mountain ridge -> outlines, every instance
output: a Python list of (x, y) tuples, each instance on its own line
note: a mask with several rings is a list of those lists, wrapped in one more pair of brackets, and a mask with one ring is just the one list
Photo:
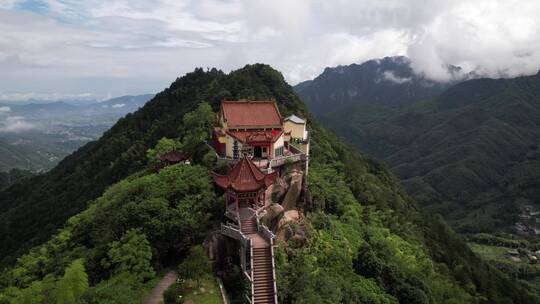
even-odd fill
[(440, 82), (434, 81), (414, 72), (408, 58), (401, 56), (370, 60), (359, 64), (354, 63), (350, 65), (340, 66), (332, 68), (327, 67), (316, 79), (303, 82), (295, 86), (295, 90), (306, 103), (316, 116), (320, 113), (331, 112), (339, 108), (354, 105), (372, 105), (396, 107), (405, 106), (420, 100), (427, 100), (438, 95), (456, 81)]
[[(413, 196), (424, 205), (428, 205), (444, 215), (452, 214), (450, 220), (454, 227), (463, 232), (487, 232), (504, 224), (506, 228), (517, 220), (520, 207), (509, 201), (506, 206), (501, 202), (513, 196), (520, 197), (519, 192), (531, 193), (532, 181), (525, 164), (534, 171), (536, 160), (539, 131), (538, 101), (540, 94), (540, 73), (533, 75), (508, 79), (504, 78), (496, 79), (482, 78), (469, 80), (453, 85), (431, 100), (417, 102), (401, 108), (358, 104), (345, 107), (332, 112), (318, 114), (321, 121), (342, 136), (348, 139), (359, 150), (384, 160), (402, 179)], [(465, 206), (470, 199), (472, 205), (478, 205), (470, 215), (455, 211)], [(527, 194), (525, 200), (532, 204), (532, 194)], [(525, 186), (513, 188), (517, 183), (523, 182)], [(474, 225), (473, 216), (480, 216)], [(466, 218), (466, 224), (461, 225), (460, 220)], [(487, 215), (481, 215), (482, 210), (487, 209)], [(489, 197), (497, 203), (493, 206)], [(499, 213), (494, 219), (489, 217)]]
[[(256, 64), (226, 74), (215, 69), (205, 71), (201, 68), (178, 79), (140, 110), (121, 119), (97, 141), (89, 143), (62, 161), (56, 168), (45, 174), (22, 181), (0, 192), (0, 236), (3, 246), (0, 251), (4, 264), (16, 265), (4, 278), (13, 280), (22, 291), (32, 291), (32, 281), (44, 284), (40, 279), (52, 278), (33, 262), (40, 261), (49, 269), (58, 273), (74, 259), (85, 258), (93, 286), (101, 287), (99, 279), (111, 284), (110, 270), (103, 261), (114, 260), (120, 245), (144, 246), (144, 252), (157, 252), (155, 263), (165, 263), (159, 258), (184, 252), (207, 232), (195, 230), (207, 212), (213, 213), (221, 203), (214, 200), (208, 173), (200, 164), (205, 162), (198, 156), (192, 156), (193, 166), (182, 164), (169, 167), (158, 173), (148, 172), (146, 150), (155, 146), (158, 139), (184, 137), (192, 131), (183, 122), (183, 117), (197, 108), (204, 99), (216, 112), (222, 99), (276, 99), (282, 115), (298, 114), (308, 119), (312, 141), (309, 194), (312, 202), (306, 208), (304, 227), (310, 242), (281, 244), (278, 256), (278, 282), (282, 303), (296, 303), (308, 299), (314, 303), (377, 301), (382, 303), (419, 303), (463, 301), (472, 303), (483, 302), (502, 303), (509, 299), (516, 303), (538, 302), (538, 298), (529, 293), (527, 289), (484, 263), (440, 219), (422, 213), (382, 164), (353, 150), (315, 122), (279, 72), (266, 65)], [(151, 221), (157, 211), (165, 211), (163, 221), (177, 225), (173, 235), (164, 234), (161, 221)], [(196, 217), (182, 223), (186, 213), (203, 193), (204, 203), (193, 205)], [(148, 257), (144, 262), (143, 278), (153, 274)], [(184, 182), (191, 183), (201, 193), (189, 193), (191, 186), (184, 189)], [(65, 228), (41, 246), (35, 247), (51, 237), (63, 224)], [(34, 247), (24, 258), (12, 261), (30, 248)], [(21, 269), (27, 281), (29, 276), (34, 279), (21, 283)], [(177, 201), (178, 194), (193, 196)], [(170, 187), (172, 192), (161, 193)], [(176, 177), (183, 182), (175, 183)]]

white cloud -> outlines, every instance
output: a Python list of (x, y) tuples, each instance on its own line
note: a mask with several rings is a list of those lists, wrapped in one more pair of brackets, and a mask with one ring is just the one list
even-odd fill
[(27, 93), (0, 93), (0, 101), (18, 102), (37, 101), (57, 101), (61, 100), (80, 101), (90, 101), (98, 99), (94, 94), (88, 93), (69, 94), (55, 93), (39, 93), (29, 92)]
[(11, 112), (11, 108), (7, 106), (0, 106), (0, 114), (8, 113)]
[(384, 81), (385, 80), (398, 84), (401, 84), (406, 83), (411, 81), (412, 79), (408, 77), (400, 77), (396, 75), (391, 71), (385, 71), (383, 74)]
[(512, 76), (535, 73), (540, 67), (540, 1), (530, 0), (427, 1), (421, 0), (378, 0), (348, 1), (298, 0), (294, 1), (208, 0), (155, 0), (151, 1), (119, 0), (110, 1), (42, 0), (49, 10), (38, 13), (17, 9), (16, 0), (0, 2), (0, 19), (0, 88), (0, 92), (62, 92), (73, 94), (90, 91), (102, 95), (159, 91), (177, 77), (198, 67), (217, 67), (226, 71), (254, 62), (268, 63), (282, 71), (288, 81), (294, 83), (315, 77), (326, 67), (363, 61), (373, 58), (395, 55), (408, 55), (415, 70), (437, 80), (449, 79), (446, 68), (450, 65), (462, 66), (464, 74), (473, 71), (490, 76)]
[(0, 121), (0, 132), (15, 133), (36, 129), (39, 127), (35, 124), (27, 121), (21, 116), (8, 116), (4, 121)]
[(26, 0), (0, 0), (0, 9), (13, 9), (16, 5), (25, 1)]
[(125, 104), (123, 103), (119, 104), (114, 104), (110, 107), (115, 108), (120, 108), (125, 107)]

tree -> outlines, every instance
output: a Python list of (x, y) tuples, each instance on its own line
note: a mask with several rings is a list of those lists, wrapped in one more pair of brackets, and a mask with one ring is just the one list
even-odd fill
[(183, 120), (185, 130), (189, 131), (184, 137), (182, 142), (186, 150), (190, 155), (194, 155), (199, 145), (204, 141), (208, 139), (213, 125), (215, 121), (215, 115), (210, 105), (205, 102), (201, 102), (195, 110), (184, 115)]
[(64, 276), (58, 281), (56, 291), (56, 303), (61, 304), (68, 304), (75, 303), (79, 300), (82, 295), (88, 288), (88, 277), (85, 271), (84, 265), (82, 259), (78, 259), (73, 261), (70, 266), (66, 268)]
[(143, 280), (149, 279), (155, 276), (154, 270), (150, 263), (152, 256), (152, 249), (145, 235), (138, 229), (129, 229), (122, 237), (119, 241), (112, 242), (108, 255), (111, 262), (114, 267), (114, 273), (130, 272)]
[(180, 277), (184, 279), (190, 280), (194, 280), (197, 282), (197, 286), (200, 287), (201, 279), (210, 273), (211, 269), (211, 265), (202, 247), (203, 246), (195, 246), (190, 249), (190, 253), (180, 265), (178, 269)]

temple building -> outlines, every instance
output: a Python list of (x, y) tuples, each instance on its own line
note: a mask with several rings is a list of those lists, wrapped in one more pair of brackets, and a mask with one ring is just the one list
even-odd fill
[(213, 144), (220, 158), (235, 162), (245, 155), (252, 157), (257, 166), (269, 172), (285, 163), (288, 158), (291, 162), (306, 161), (309, 154), (309, 139), (305, 120), (294, 115), (288, 117), (283, 120), (275, 101), (257, 101), (241, 100), (239, 101), (222, 101), (219, 114), (219, 126), (214, 129), (213, 136)]

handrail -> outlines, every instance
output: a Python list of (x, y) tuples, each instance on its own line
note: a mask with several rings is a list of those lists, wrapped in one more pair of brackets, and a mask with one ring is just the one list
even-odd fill
[(251, 239), (249, 239), (250, 253), (250, 260), (251, 278), (251, 294), (252, 302), (250, 303), (254, 303), (254, 282), (253, 257), (253, 248), (251, 245)]
[(237, 221), (238, 223), (238, 217), (236, 213), (232, 211), (231, 212), (228, 208), (228, 206), (225, 211), (225, 216), (226, 216), (230, 219), (234, 221)]
[(262, 224), (260, 229), (259, 230), (262, 234), (268, 241), (272, 242), (272, 241), (275, 237), (275, 235), (270, 231), (268, 227), (263, 224)]
[(277, 291), (276, 277), (275, 270), (274, 251), (274, 239), (273, 237), (270, 241), (271, 258), (272, 262), (273, 285), (274, 293), (274, 298), (275, 304), (278, 304)]
[(221, 233), (222, 233), (232, 238), (240, 240), (244, 246), (249, 245), (246, 243), (250, 241), (250, 239), (244, 235), (241, 231), (241, 230), (231, 226), (232, 225), (227, 225), (221, 224)]

